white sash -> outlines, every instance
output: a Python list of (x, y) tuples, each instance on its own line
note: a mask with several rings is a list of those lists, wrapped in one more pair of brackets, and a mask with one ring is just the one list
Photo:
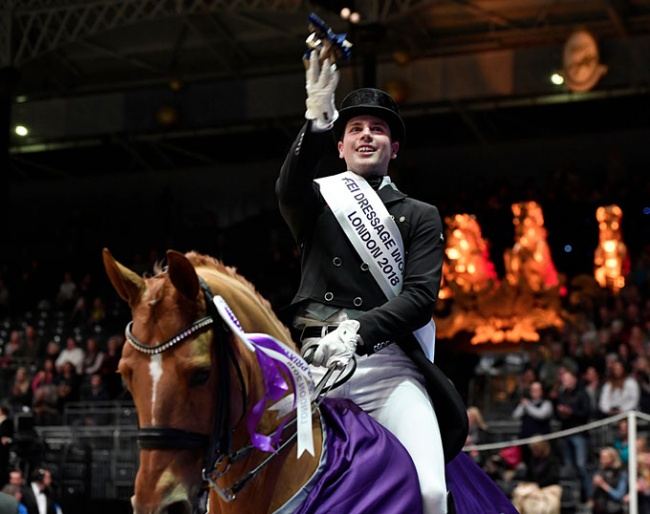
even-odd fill
[[(398, 228), (380, 198), (364, 178), (350, 171), (346, 171), (338, 175), (317, 179), (321, 193), (328, 204), (341, 227), (360, 256), (368, 266), (369, 270), (388, 299), (394, 298), (402, 291), (403, 285), (404, 255), (403, 241)], [(427, 358), (433, 362), (435, 349), (435, 325), (432, 318), (429, 323), (414, 332)]]

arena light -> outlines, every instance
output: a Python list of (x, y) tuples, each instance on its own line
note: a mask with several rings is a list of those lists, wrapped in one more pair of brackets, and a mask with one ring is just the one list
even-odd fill
[(29, 133), (29, 132), (28, 128), (22, 125), (17, 125), (14, 130), (15, 134), (21, 137), (26, 137)]
[(342, 8), (340, 12), (340, 17), (345, 20), (349, 21), (350, 23), (357, 24), (361, 21), (361, 16), (359, 12), (353, 11), (350, 7), (346, 6), (346, 7)]
[(562, 85), (564, 82), (564, 77), (559, 73), (553, 73), (550, 78), (551, 82), (556, 85)]

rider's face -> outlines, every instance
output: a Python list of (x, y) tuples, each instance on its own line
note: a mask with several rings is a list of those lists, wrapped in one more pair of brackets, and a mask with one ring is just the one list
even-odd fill
[(342, 140), (338, 143), (339, 157), (346, 161), (347, 169), (365, 178), (377, 175), (383, 176), (387, 174), (389, 161), (396, 157), (399, 146), (399, 142), (391, 142), (390, 128), (386, 122), (380, 118), (369, 115), (362, 115), (351, 118), (346, 125)]

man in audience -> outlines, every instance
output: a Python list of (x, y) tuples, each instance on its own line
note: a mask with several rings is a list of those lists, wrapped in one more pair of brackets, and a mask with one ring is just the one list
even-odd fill
[(54, 500), (52, 496), (51, 488), (52, 480), (51, 472), (46, 468), (39, 467), (32, 472), (30, 478), (30, 482), (27, 486), (23, 487), (23, 494), (22, 503), (26, 506), (28, 514), (57, 514)]
[[(590, 400), (583, 386), (579, 384), (576, 369), (568, 367), (562, 370), (560, 374), (560, 386), (556, 403), (556, 415), (560, 422), (562, 430), (572, 429), (583, 425), (588, 422), (590, 411)], [(582, 497), (583, 501), (590, 497), (591, 489), (591, 483), (587, 466), (588, 450), (588, 439), (584, 432), (579, 432), (559, 439), (558, 443), (565, 465), (572, 467), (577, 471), (582, 483)]]
[(65, 346), (59, 355), (55, 362), (57, 372), (61, 373), (66, 362), (71, 362), (80, 376), (83, 372), (83, 364), (85, 353), (83, 349), (78, 346), (74, 336), (68, 336), (66, 340)]

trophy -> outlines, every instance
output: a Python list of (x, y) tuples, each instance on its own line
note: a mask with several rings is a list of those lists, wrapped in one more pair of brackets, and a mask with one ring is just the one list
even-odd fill
[(351, 56), (351, 52), (352, 44), (346, 40), (346, 34), (336, 34), (332, 30), (321, 18), (314, 13), (311, 13), (308, 18), (310, 34), (306, 41), (308, 49), (303, 58), (307, 67), (309, 66), (309, 59), (311, 52), (315, 50), (320, 51), (320, 62), (329, 57), (330, 62), (334, 63), (338, 60), (349, 60)]

